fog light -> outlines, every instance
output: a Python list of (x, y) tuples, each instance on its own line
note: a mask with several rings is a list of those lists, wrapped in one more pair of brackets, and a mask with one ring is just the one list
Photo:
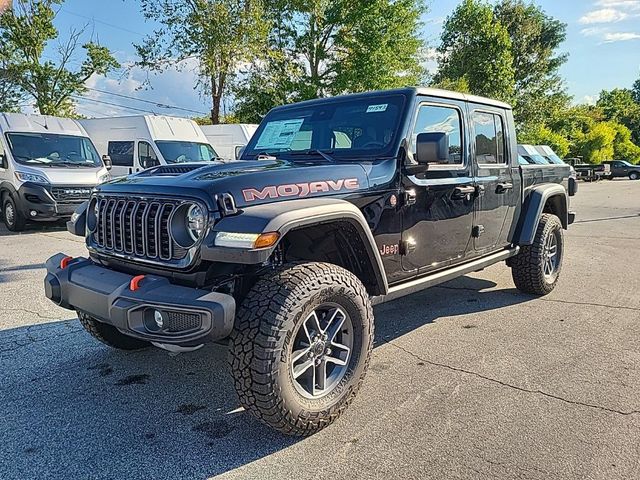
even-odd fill
[(165, 322), (164, 316), (162, 312), (158, 310), (154, 310), (154, 318), (155, 322), (159, 329), (162, 329), (164, 326), (164, 320)]
[(37, 211), (33, 210), (30, 211), (30, 216), (32, 217), (36, 217), (37, 215)]

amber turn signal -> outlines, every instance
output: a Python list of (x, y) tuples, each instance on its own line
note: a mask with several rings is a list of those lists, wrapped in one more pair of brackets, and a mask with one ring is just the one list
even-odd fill
[(278, 232), (269, 232), (261, 234), (255, 241), (254, 244), (254, 248), (258, 249), (259, 248), (264, 248), (273, 246), (278, 240), (280, 236)]

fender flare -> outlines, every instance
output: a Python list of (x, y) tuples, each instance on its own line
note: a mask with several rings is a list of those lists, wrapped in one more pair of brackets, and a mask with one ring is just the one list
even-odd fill
[(3, 201), (6, 194), (10, 195), (17, 201), (18, 197), (18, 193), (16, 189), (12, 183), (8, 181), (2, 181), (4, 182), (0, 182), (0, 201)]
[(556, 207), (556, 213), (559, 218), (564, 229), (566, 230), (569, 224), (568, 215), (568, 199), (566, 190), (562, 185), (556, 184), (548, 184), (535, 187), (530, 191), (524, 203), (514, 238), (514, 244), (522, 246), (532, 244), (545, 206), (550, 199), (554, 199)]
[(382, 261), (372, 233), (361, 211), (353, 204), (345, 200), (332, 198), (312, 198), (310, 199), (298, 199), (246, 207), (237, 215), (223, 217), (205, 237), (201, 250), (201, 257), (205, 260), (229, 263), (252, 264), (261, 264), (267, 261), (277, 246), (255, 250), (215, 246), (215, 235), (219, 232), (254, 233), (279, 232), (281, 240), (290, 231), (298, 228), (340, 221), (345, 221), (354, 226), (364, 245), (375, 277), (378, 294), (387, 294), (388, 285)]

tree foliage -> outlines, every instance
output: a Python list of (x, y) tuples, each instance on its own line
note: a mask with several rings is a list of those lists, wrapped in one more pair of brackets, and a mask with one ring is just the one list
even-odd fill
[(602, 110), (606, 119), (620, 123), (627, 127), (631, 132), (632, 139), (635, 143), (640, 144), (640, 104), (635, 100), (633, 91), (628, 89), (615, 89), (610, 91), (602, 91), (597, 104)]
[(94, 74), (104, 75), (119, 65), (108, 49), (92, 41), (82, 44), (86, 57), (77, 70), (70, 70), (70, 64), (78, 49), (83, 30), (71, 30), (68, 40), (58, 45), (58, 58), (54, 60), (43, 59), (43, 54), (48, 43), (58, 38), (58, 32), (53, 23), (55, 16), (54, 5), (62, 3), (61, 0), (16, 0), (13, 9), (8, 9), (0, 15), (0, 58), (4, 63), (2, 81), (9, 85), (14, 95), (26, 94), (34, 99), (36, 108), (41, 114), (60, 115), (74, 115), (73, 96), (86, 90), (84, 83)]
[(157, 22), (162, 26), (151, 35), (146, 37), (142, 44), (134, 45), (140, 58), (138, 65), (151, 71), (160, 72), (170, 67), (184, 66), (185, 61), (193, 59), (197, 62), (198, 86), (212, 101), (211, 118), (213, 124), (219, 123), (223, 97), (229, 94), (238, 68), (244, 62), (251, 61), (259, 52), (263, 45), (267, 31), (262, 0), (140, 0), (144, 17)]
[(511, 102), (514, 96), (515, 74), (513, 65), (512, 44), (508, 30), (502, 25), (489, 4), (481, 0), (464, 0), (445, 21), (438, 50), (441, 60), (438, 72), (434, 79), (435, 83), (443, 84), (462, 81), (468, 86), (471, 93)]
[(422, 59), (423, 42), (420, 35), (420, 17), (425, 8), (421, 0), (279, 0), (270, 3), (268, 14), (271, 24), (268, 47), (245, 74), (243, 83), (236, 91), (238, 116), (248, 121), (256, 121), (274, 105), (335, 94), (397, 87), (421, 83), (425, 75)]

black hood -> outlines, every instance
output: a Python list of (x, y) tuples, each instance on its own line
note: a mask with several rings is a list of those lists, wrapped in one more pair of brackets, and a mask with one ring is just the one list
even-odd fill
[[(98, 187), (99, 191), (109, 193), (149, 195), (162, 194), (188, 197), (193, 196), (203, 198), (203, 193), (212, 200), (216, 194), (229, 193), (233, 196), (238, 207), (291, 199), (333, 195), (346, 195), (366, 190), (371, 186), (368, 173), (375, 167), (373, 163), (351, 162), (341, 161), (337, 163), (308, 161), (302, 162), (279, 160), (241, 161), (226, 163), (166, 165), (154, 168), (109, 182)], [(385, 164), (395, 161), (387, 160)]]

